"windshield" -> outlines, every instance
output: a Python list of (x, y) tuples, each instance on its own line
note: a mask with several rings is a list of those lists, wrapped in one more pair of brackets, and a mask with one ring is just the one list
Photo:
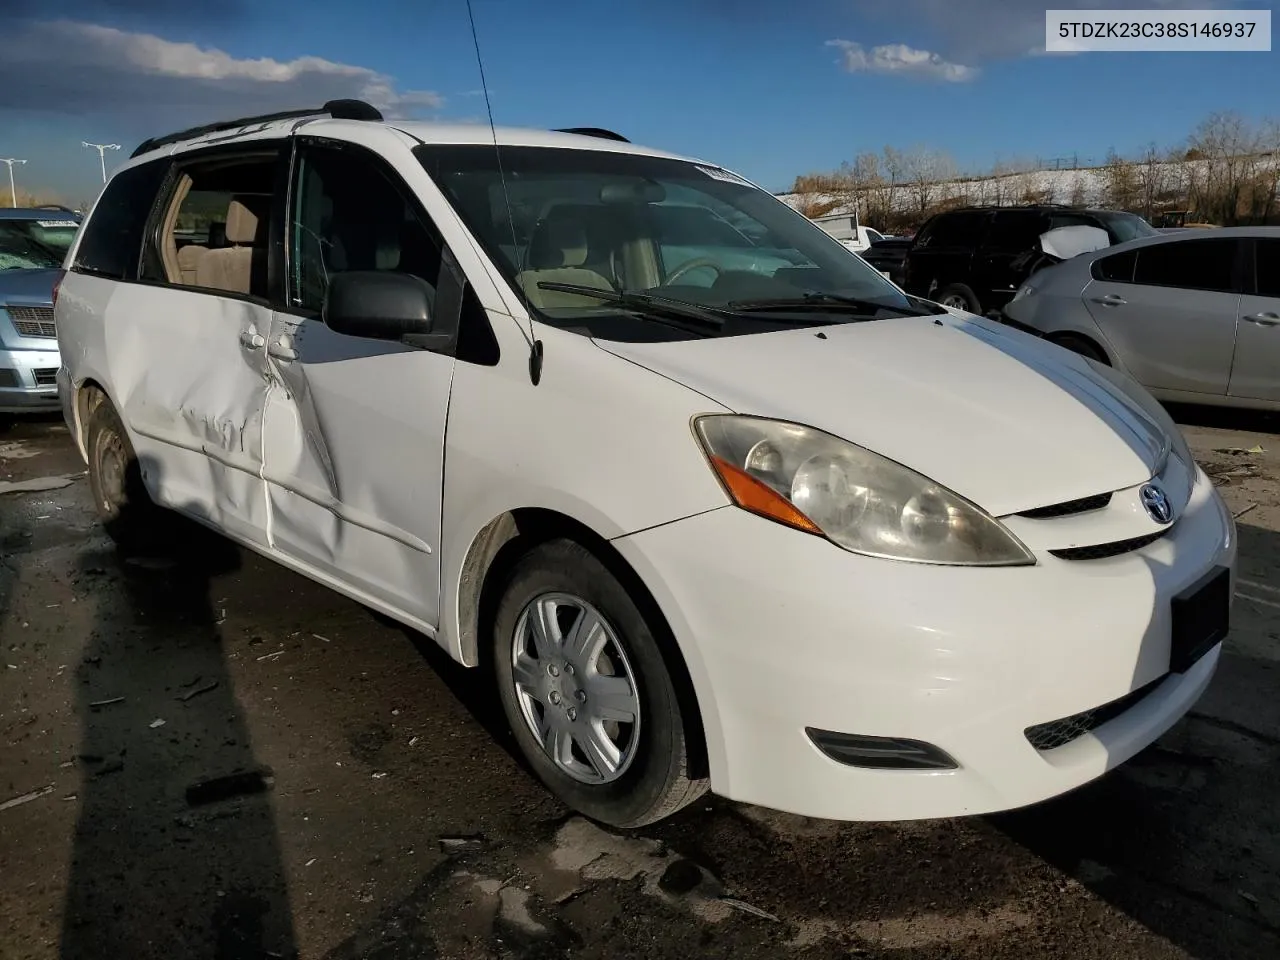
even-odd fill
[(604, 339), (674, 339), (693, 335), (671, 326), (643, 323), (645, 308), (671, 308), (674, 302), (719, 312), (724, 323), (706, 326), (703, 336), (762, 332), (780, 326), (823, 324), (934, 312), (929, 306), (905, 294), (817, 226), (772, 196), (722, 169), (684, 161), (608, 151), (531, 147), (502, 147), (500, 174), (492, 145), (421, 146), (414, 152), (491, 258), (542, 321)]
[(1158, 235), (1158, 231), (1145, 220), (1137, 215), (1125, 213), (1107, 213), (1100, 216), (1115, 238), (1115, 243), (1121, 243), (1143, 237)]
[(54, 268), (60, 267), (78, 229), (78, 224), (71, 220), (0, 220), (0, 270)]

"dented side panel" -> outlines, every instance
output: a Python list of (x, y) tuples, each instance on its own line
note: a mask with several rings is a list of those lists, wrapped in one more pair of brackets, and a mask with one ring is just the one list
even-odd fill
[(122, 282), (116, 286), (104, 313), (103, 338), (107, 372), (116, 406), (131, 433), (149, 487), (162, 503), (182, 509), (255, 542), (265, 543), (267, 521), (262, 468), (262, 426), (267, 386), (265, 346), (272, 310), (244, 301), (201, 292)]
[(265, 424), (265, 476), (270, 504), (272, 546), (295, 559), (326, 572), (420, 620), (434, 625), (438, 618), (440, 510), (445, 425), (454, 360), (394, 343), (346, 336), (315, 320), (277, 313), (268, 346), (275, 381), (267, 397)]

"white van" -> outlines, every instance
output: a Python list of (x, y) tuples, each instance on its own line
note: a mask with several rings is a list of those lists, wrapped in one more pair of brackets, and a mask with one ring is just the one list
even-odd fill
[[(315, 110), (215, 125), (146, 142), (108, 184), (71, 252), (56, 300), (61, 399), (104, 523), (128, 549), (148, 543), (174, 510), (432, 637), (459, 662), (488, 670), (530, 766), (569, 807), (618, 827), (654, 822), (709, 789), (734, 799), (825, 819), (892, 820), (974, 814), (1027, 804), (1068, 791), (1126, 760), (1182, 717), (1211, 680), (1228, 624), (1236, 551), (1233, 521), (1168, 416), (1136, 383), (1029, 335), (906, 295), (797, 212), (725, 168), (637, 147), (606, 131), (554, 132), (390, 122), (355, 100)], [(680, 207), (678, 246), (663, 244), (666, 205)]]

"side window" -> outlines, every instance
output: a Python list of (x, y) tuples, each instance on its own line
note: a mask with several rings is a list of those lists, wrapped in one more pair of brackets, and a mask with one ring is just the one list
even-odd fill
[(292, 306), (320, 312), (331, 275), (346, 271), (387, 270), (414, 274), (435, 288), (439, 278), (442, 250), (442, 238), (410, 198), (409, 190), (392, 172), (355, 148), (308, 146), (301, 151), (293, 191), (289, 240), (289, 301)]
[(1255, 287), (1257, 296), (1280, 298), (1280, 240), (1259, 238), (1254, 241), (1255, 257)]
[(1105, 229), (1105, 225), (1101, 223), (1095, 218), (1082, 214), (1067, 212), (1057, 212), (1050, 215), (1047, 229), (1055, 229), (1070, 226), (1091, 226)]
[(181, 164), (167, 204), (160, 216), (154, 247), (144, 260), (143, 278), (163, 283), (267, 300), (272, 299), (268, 279), (268, 251), (272, 197), (279, 160), (278, 152), (248, 156), (215, 156)]
[(1035, 246), (1042, 229), (1043, 219), (1037, 211), (998, 211), (995, 216), (983, 246), (989, 252), (1020, 253)]
[(1235, 291), (1234, 279), (1237, 241), (1229, 239), (1207, 239), (1180, 242), (1176, 241), (1141, 248), (1138, 252), (1133, 281), (1138, 284), (1224, 292)]
[(989, 214), (978, 212), (960, 212), (940, 215), (929, 224), (924, 237), (917, 241), (917, 246), (932, 248), (976, 248), (982, 240)]
[(1096, 259), (1092, 265), (1091, 272), (1094, 279), (1105, 281), (1129, 283), (1133, 282), (1134, 271), (1137, 260), (1137, 251), (1129, 251), (1124, 253), (1116, 254)]
[(168, 159), (160, 159), (122, 171), (111, 179), (96, 202), (87, 222), (72, 265), (73, 270), (119, 280), (136, 279), (145, 228), (155, 199), (169, 168)]

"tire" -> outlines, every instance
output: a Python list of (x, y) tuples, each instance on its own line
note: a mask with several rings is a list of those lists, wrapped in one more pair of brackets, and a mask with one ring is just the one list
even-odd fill
[(966, 284), (954, 283), (941, 288), (933, 299), (939, 304), (965, 310), (979, 316), (983, 315), (981, 305), (973, 291)]
[[(538, 544), (514, 563), (497, 606), (492, 641), (494, 672), (502, 705), (519, 747), (538, 778), (568, 806), (592, 819), (617, 828), (636, 828), (670, 816), (705, 792), (708, 782), (690, 778), (685, 719), (673, 680), (653, 629), (621, 583), (594, 554), (576, 542), (562, 539)], [(540, 656), (528, 627), (535, 609), (552, 610), (553, 632), (571, 639), (583, 616), (597, 617), (604, 631), (587, 631), (598, 640), (580, 654), (551, 639)], [(563, 760), (557, 763), (534, 730), (534, 723), (558, 732), (551, 737)], [(597, 713), (606, 684), (611, 698), (612, 721)], [(626, 714), (637, 718), (630, 723), (616, 721)], [(598, 761), (589, 762), (591, 743)], [(527, 682), (517, 686), (517, 674)]]
[(104, 399), (97, 405), (90, 417), (86, 433), (86, 446), (90, 487), (98, 517), (108, 535), (122, 548), (128, 551), (162, 549), (171, 546), (174, 516), (152, 502), (143, 482), (140, 465), (123, 424), (111, 403)]
[(1063, 334), (1048, 338), (1052, 343), (1106, 366), (1110, 366), (1109, 360), (1100, 348), (1086, 337), (1070, 334)]
[(14, 425), (16, 421), (12, 415), (8, 414), (0, 414), (0, 434), (8, 432)]

